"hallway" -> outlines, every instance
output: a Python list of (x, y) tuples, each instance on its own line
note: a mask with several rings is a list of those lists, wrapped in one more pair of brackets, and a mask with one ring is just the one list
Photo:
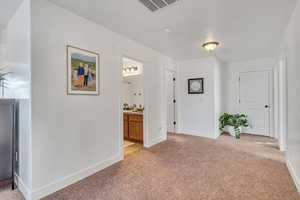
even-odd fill
[(124, 161), (118, 163), (98, 173), (43, 199), (46, 200), (55, 200), (59, 199), (72, 200), (120, 199), (124, 200), (157, 199), (174, 199), (237, 200), (243, 199), (244, 200), (300, 200), (299, 196), (293, 183), (283, 159), (283, 155), (274, 145), (274, 140), (265, 137), (246, 135), (242, 135), (241, 140), (237, 140), (232, 137), (225, 135), (216, 140), (184, 135), (169, 134), (168, 140), (157, 145), (149, 149), (143, 149), (136, 153), (127, 156)]

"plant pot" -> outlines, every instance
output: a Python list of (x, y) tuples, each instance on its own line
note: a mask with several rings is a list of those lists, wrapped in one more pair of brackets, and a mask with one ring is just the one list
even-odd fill
[(239, 127), (239, 128), (235, 130), (233, 126), (229, 126), (228, 129), (228, 133), (229, 131), (230, 135), (236, 137), (238, 139), (240, 139), (240, 134), (242, 131), (242, 127)]

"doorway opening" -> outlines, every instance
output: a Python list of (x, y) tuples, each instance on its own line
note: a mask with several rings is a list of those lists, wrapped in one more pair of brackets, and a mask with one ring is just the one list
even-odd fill
[(144, 120), (145, 122), (144, 114), (145, 106), (144, 91), (143, 68), (143, 63), (127, 57), (123, 57), (122, 62), (122, 101), (123, 129), (123, 145), (124, 155), (126, 156), (138, 151), (143, 147), (145, 135), (144, 132)]
[[(256, 70), (237, 72), (237, 109), (239, 114), (244, 114), (247, 116), (249, 123), (249, 127), (243, 127), (242, 130), (241, 142), (240, 143), (242, 148), (245, 144), (248, 150), (255, 154), (259, 155), (264, 154), (266, 151), (273, 152), (268, 155), (273, 156), (275, 157), (273, 158), (282, 160), (283, 156), (280, 152), (279, 149), (278, 139), (274, 133), (275, 128), (274, 125), (274, 83), (275, 85), (274, 76), (274, 69), (258, 69)], [(232, 143), (235, 140), (225, 135), (220, 137), (220, 140), (226, 139), (224, 140), (230, 139)]]
[(165, 88), (166, 94), (167, 120), (167, 133), (176, 133), (177, 122), (176, 121), (176, 83), (176, 72), (171, 70), (166, 70), (165, 77)]

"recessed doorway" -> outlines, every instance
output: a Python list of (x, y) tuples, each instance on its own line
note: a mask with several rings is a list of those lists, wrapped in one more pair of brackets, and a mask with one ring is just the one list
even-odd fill
[(144, 126), (145, 122), (144, 113), (145, 108), (144, 93), (143, 67), (143, 63), (133, 59), (125, 57), (123, 57), (122, 62), (122, 103), (123, 129), (123, 148), (125, 156), (129, 155), (138, 151), (143, 147), (145, 135), (144, 132)]
[(272, 116), (272, 96), (271, 92), (272, 84), (272, 72), (269, 70), (261, 70), (261, 71), (239, 72), (239, 88), (238, 92), (239, 96), (238, 102), (239, 108), (239, 112), (247, 115), (249, 119), (251, 126), (247, 128), (245, 128), (244, 132), (250, 134), (260, 135), (267, 136), (272, 136), (271, 132)]

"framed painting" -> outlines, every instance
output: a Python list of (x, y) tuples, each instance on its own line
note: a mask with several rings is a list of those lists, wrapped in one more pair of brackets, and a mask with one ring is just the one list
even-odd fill
[(194, 79), (188, 79), (188, 94), (203, 94), (204, 92), (204, 79), (202, 78), (196, 78)]
[(97, 53), (76, 47), (67, 44), (67, 82), (67, 91), (68, 95), (99, 95), (99, 61), (100, 57), (98, 53)]

